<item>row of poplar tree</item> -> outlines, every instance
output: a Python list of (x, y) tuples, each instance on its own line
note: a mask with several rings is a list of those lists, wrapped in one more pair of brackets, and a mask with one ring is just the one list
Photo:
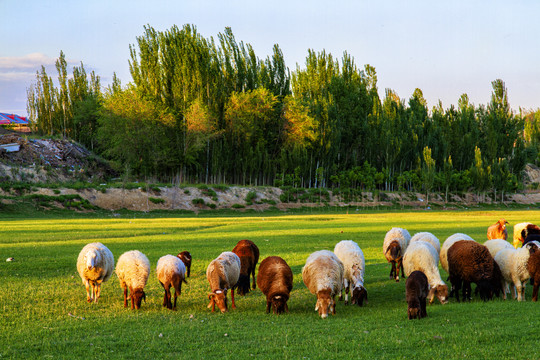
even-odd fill
[(229, 27), (215, 39), (202, 37), (194, 26), (186, 25), (161, 32), (149, 26), (131, 47), (129, 65), (133, 81), (124, 87), (114, 74), (112, 84), (103, 90), (99, 76), (92, 72), (89, 77), (82, 63), (68, 76), (65, 55), (61, 52), (56, 64), (59, 79), (55, 83), (43, 67), (36, 75), (36, 81), (28, 90), (28, 112), (35, 132), (47, 135), (57, 135), (76, 140), (112, 162), (127, 174), (170, 182), (196, 182), (253, 185), (291, 185), (299, 187), (334, 187), (372, 190), (459, 191), (514, 191), (518, 186), (526, 162), (537, 163), (540, 143), (540, 111), (516, 115), (510, 107), (503, 80), (493, 80), (491, 101), (486, 105), (473, 106), (465, 93), (456, 104), (444, 109), (441, 104), (429, 110), (420, 88), (406, 101), (388, 88), (380, 99), (375, 69), (369, 65), (359, 68), (347, 52), (339, 59), (324, 51), (308, 51), (305, 64), (290, 72), (279, 45), (274, 45), (272, 55), (264, 59), (258, 58), (251, 45), (237, 42)]

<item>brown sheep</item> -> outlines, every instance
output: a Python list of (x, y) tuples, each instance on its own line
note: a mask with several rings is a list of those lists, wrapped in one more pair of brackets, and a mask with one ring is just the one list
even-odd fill
[(532, 301), (536, 302), (538, 299), (538, 293), (540, 285), (540, 251), (531, 251), (527, 266), (527, 269), (530, 275), (533, 282), (534, 287), (533, 285)]
[(396, 282), (399, 282), (399, 274), (400, 268), (402, 277), (405, 278), (402, 260), (403, 255), (405, 252), (411, 238), (409, 232), (405, 229), (395, 227), (386, 233), (383, 244), (383, 253), (388, 262), (391, 263), (390, 279), (395, 279)]
[(240, 240), (231, 252), (235, 253), (240, 258), (241, 264), (240, 276), (236, 285), (238, 295), (246, 295), (250, 290), (250, 274), (253, 276), (253, 289), (256, 289), (256, 282), (255, 271), (259, 258), (259, 249), (251, 240)]
[(183, 251), (178, 254), (177, 257), (180, 258), (185, 265), (187, 272), (187, 276), (185, 277), (190, 277), (190, 272), (192, 260), (192, 258), (191, 254), (187, 251)]
[(488, 240), (495, 239), (502, 239), (507, 240), (507, 231), (506, 224), (508, 224), (508, 222), (503, 218), (502, 217), (499, 221), (492, 225), (488, 227), (487, 234), (487, 238)]
[(406, 281), (406, 300), (408, 304), (408, 319), (420, 319), (427, 316), (426, 305), (429, 288), (427, 276), (422, 272), (417, 270), (410, 274)]
[(256, 283), (266, 297), (266, 312), (269, 313), (271, 306), (274, 314), (282, 314), (284, 311), (289, 312), (287, 302), (289, 298), (291, 290), (293, 286), (293, 274), (291, 269), (287, 263), (281, 257), (275, 256), (271, 256), (264, 259), (260, 264)]
[(449, 278), (455, 291), (456, 300), (459, 302), (459, 290), (463, 287), (463, 300), (471, 299), (471, 283), (476, 283), (481, 299), (485, 301), (490, 300), (494, 294), (499, 295), (502, 288), (502, 275), (500, 269), (494, 260), (489, 251), (485, 246), (472, 241), (460, 240), (453, 244), (448, 250), (447, 259), (448, 257)]

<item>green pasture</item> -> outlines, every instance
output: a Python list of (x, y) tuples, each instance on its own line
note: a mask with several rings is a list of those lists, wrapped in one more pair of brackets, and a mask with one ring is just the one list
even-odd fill
[[(305, 215), (261, 214), (245, 216), (162, 215), (153, 217), (134, 214), (100, 218), (80, 216), (65, 218), (60, 216), (25, 219), (0, 219), (0, 358), (169, 359), (254, 358), (277, 359), (364, 359), (539, 358), (540, 304), (531, 302), (532, 287), (528, 285), (526, 302), (496, 300), (484, 303), (477, 298), (469, 303), (434, 304), (428, 307), (428, 318), (411, 321), (406, 318), (405, 282), (395, 283), (388, 278), (390, 269), (381, 252), (384, 234), (392, 227), (404, 227), (412, 234), (424, 230), (434, 233), (442, 242), (453, 233), (464, 232), (480, 242), (485, 242), (487, 227), (503, 216), (511, 223), (508, 236), (512, 238), (512, 224), (525, 221), (540, 223), (540, 212), (523, 210), (493, 211), (419, 211), (399, 212), (336, 213)], [(294, 272), (294, 286), (289, 303), (290, 313), (278, 316), (265, 313), (265, 299), (258, 289), (236, 299), (237, 309), (225, 314), (213, 313), (207, 308), (209, 287), (205, 274), (206, 265), (223, 251), (230, 251), (240, 239), (250, 239), (258, 245), (262, 258), (273, 255), (283, 256)], [(333, 250), (335, 243), (350, 238), (360, 245), (366, 258), (366, 285), (369, 303), (364, 307), (337, 305), (337, 314), (323, 321), (314, 310), (315, 296), (310, 294), (301, 280), (301, 269), (310, 253), (323, 249)], [(112, 251), (116, 260), (125, 251), (138, 249), (150, 258), (152, 269), (146, 289), (147, 299), (139, 311), (123, 308), (123, 295), (116, 275), (103, 285), (99, 304), (88, 304), (84, 287), (76, 270), (76, 258), (85, 243), (100, 241)], [(155, 267), (157, 260), (165, 254), (175, 254), (184, 250), (190, 251), (194, 259), (191, 276), (183, 287), (177, 311), (162, 308), (163, 291), (156, 278)], [(441, 269), (443, 280), (448, 275)], [(5, 262), (11, 256), (15, 261)]]

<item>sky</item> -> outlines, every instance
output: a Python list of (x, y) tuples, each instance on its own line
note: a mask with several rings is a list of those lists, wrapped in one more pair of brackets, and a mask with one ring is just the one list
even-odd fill
[(416, 88), (421, 89), (430, 109), (441, 101), (444, 108), (456, 105), (461, 95), (466, 93), (473, 105), (488, 104), (491, 98), (493, 80), (502, 79), (506, 84), (510, 105), (515, 111), (540, 108), (540, 27), (538, 23), (540, 1), (419, 0), (321, 1), (274, 0), (270, 2), (235, 0), (151, 0), (94, 0), (90, 1), (62, 0), (0, 0), (0, 12), (3, 16), (0, 25), (0, 111), (25, 116), (27, 89), (35, 83), (36, 73), (44, 65), (48, 75), (57, 78), (54, 62), (63, 50), (68, 62), (68, 73), (82, 62), (87, 72), (95, 71), (101, 78), (102, 86), (110, 84), (115, 71), (123, 85), (132, 81), (129, 71), (130, 47), (143, 34), (145, 24), (163, 32), (175, 25), (193, 24), (205, 38), (215, 37), (227, 27), (231, 27), (237, 41), (251, 44), (260, 60), (271, 54), (273, 45), (277, 43), (283, 51), (286, 64), (293, 73), (298, 67), (304, 68), (308, 49), (330, 53), (340, 59), (344, 51), (353, 57), (359, 69), (368, 64), (376, 68), (379, 94), (382, 99), (387, 88), (394, 90), (400, 98), (408, 100)]

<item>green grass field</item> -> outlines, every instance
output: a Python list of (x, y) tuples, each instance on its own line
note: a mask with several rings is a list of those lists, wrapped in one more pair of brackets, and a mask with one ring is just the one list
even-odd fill
[[(412, 234), (421, 231), (433, 232), (442, 241), (455, 232), (467, 233), (479, 242), (485, 242), (487, 226), (504, 216), (512, 225), (525, 220), (540, 224), (540, 213), (536, 211), (447, 211), (369, 212), (353, 215), (336, 213), (309, 215), (258, 214), (251, 216), (212, 216), (178, 215), (167, 217), (131, 214), (115, 218), (78, 215), (67, 219), (62, 216), (0, 220), (0, 358), (124, 358), (128, 359), (199, 358), (347, 359), (490, 358), (539, 358), (538, 333), (540, 326), (540, 304), (531, 302), (532, 287), (528, 285), (526, 302), (496, 300), (484, 303), (476, 299), (469, 303), (434, 304), (428, 307), (428, 318), (411, 321), (407, 319), (404, 281), (396, 283), (388, 279), (390, 269), (381, 252), (384, 234), (393, 226), (405, 227)], [(207, 310), (209, 286), (205, 276), (206, 265), (223, 251), (230, 251), (240, 239), (250, 239), (258, 245), (262, 258), (277, 254), (287, 261), (294, 273), (294, 286), (289, 303), (290, 313), (279, 316), (265, 313), (265, 298), (258, 289), (243, 297), (236, 297), (237, 309), (224, 314)], [(314, 310), (315, 296), (310, 294), (301, 279), (301, 269), (310, 253), (323, 249), (333, 250), (335, 243), (350, 238), (360, 245), (366, 258), (366, 285), (369, 303), (364, 307), (337, 305), (337, 314), (323, 321)], [(125, 251), (137, 249), (148, 255), (152, 269), (146, 289), (147, 299), (139, 311), (123, 308), (123, 293), (115, 274), (103, 286), (99, 304), (88, 304), (84, 287), (76, 270), (76, 259), (83, 245), (97, 241), (104, 243), (113, 253), (116, 260)], [(194, 259), (191, 276), (183, 287), (177, 312), (162, 308), (163, 291), (156, 278), (155, 267), (157, 260), (165, 254), (176, 254), (184, 249), (190, 251)], [(14, 257), (14, 262), (6, 262), (7, 257)], [(441, 268), (441, 275), (445, 280), (447, 275)]]

